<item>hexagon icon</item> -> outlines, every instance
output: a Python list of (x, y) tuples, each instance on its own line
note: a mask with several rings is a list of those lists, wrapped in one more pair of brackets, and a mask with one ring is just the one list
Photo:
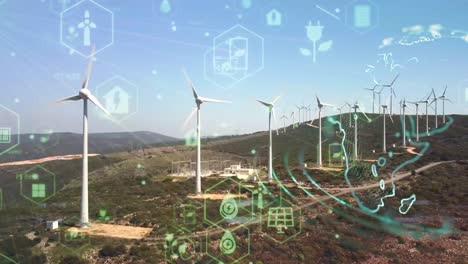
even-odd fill
[(56, 194), (56, 189), (55, 174), (46, 169), (39, 165), (37, 165), (26, 171), (22, 173), (17, 175), (17, 179), (19, 179), (20, 183), (20, 194), (25, 198), (36, 204), (40, 204), (44, 202), (52, 197)]
[(374, 29), (378, 26), (380, 17), (379, 10), (378, 6), (370, 0), (355, 0), (346, 5), (345, 10), (345, 25), (355, 31), (362, 34), (366, 33)]
[(206, 190), (204, 194), (205, 195), (204, 204), (204, 220), (212, 225), (216, 225), (221, 227), (231, 224), (236, 224), (243, 225), (255, 219), (254, 210), (253, 211), (252, 191), (241, 184), (232, 177), (229, 177), (224, 180), (219, 182)]
[(259, 35), (240, 25), (237, 25), (224, 32), (214, 38), (213, 43), (213, 47), (208, 50), (204, 56), (204, 75), (206, 79), (221, 88), (230, 88), (239, 82), (263, 69), (264, 65), (264, 39)]
[[(246, 227), (241, 225), (231, 229), (223, 229), (223, 233), (217, 232), (218, 228), (217, 226), (213, 226), (209, 227), (206, 231), (206, 252), (208, 256), (219, 263), (239, 263), (243, 259), (250, 255), (250, 230)], [(242, 255), (241, 255), (235, 251), (239, 251), (239, 248), (246, 252)]]
[(60, 16), (60, 42), (66, 47), (70, 49), (71, 53), (75, 52), (86, 58), (91, 56), (93, 45), (96, 49), (95, 54), (112, 45), (114, 40), (114, 17), (112, 12), (96, 2), (92, 0), (83, 0), (65, 9)]
[(111, 114), (113, 118), (117, 120), (122, 121), (134, 114), (138, 111), (139, 97), (139, 91), (138, 87), (124, 78), (120, 76), (115, 76), (110, 79), (98, 85), (96, 89), (96, 95), (98, 99), (103, 105)]
[(82, 231), (80, 228), (76, 227), (79, 222), (79, 218), (74, 216), (68, 219), (67, 218), (67, 223), (72, 226), (61, 226), (57, 232), (58, 238), (58, 243), (70, 252), (75, 254), (79, 254), (84, 249), (91, 244), (91, 238), (88, 233)]
[(19, 115), (15, 112), (4, 106), (0, 104), (0, 156), (8, 152), (20, 144), (20, 120)]
[(267, 215), (266, 221), (262, 221), (262, 225), (266, 225), (262, 229), (264, 234), (265, 234), (271, 239), (281, 244), (286, 242), (300, 234), (302, 230), (301, 213), (301, 208), (280, 196), (280, 199), (274, 203), (270, 203), (266, 209)]

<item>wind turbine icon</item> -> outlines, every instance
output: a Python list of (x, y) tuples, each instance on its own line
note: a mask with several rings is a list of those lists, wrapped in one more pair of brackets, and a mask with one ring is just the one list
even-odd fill
[(95, 23), (90, 20), (90, 14), (89, 10), (86, 10), (84, 13), (84, 20), (80, 23), (79, 23), (77, 27), (81, 29), (83, 29), (83, 45), (86, 46), (90, 46), (91, 44), (91, 29), (95, 29), (97, 27)]

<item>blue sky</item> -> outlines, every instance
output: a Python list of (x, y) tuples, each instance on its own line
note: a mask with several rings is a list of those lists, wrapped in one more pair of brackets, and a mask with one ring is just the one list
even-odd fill
[[(271, 100), (278, 95), (283, 95), (276, 107), (277, 116), (294, 111), (296, 104), (313, 104), (316, 93), (323, 101), (341, 106), (344, 101), (358, 101), (371, 112), (371, 95), (362, 88), (374, 86), (371, 75), (365, 72), (367, 65), (375, 66), (376, 79), (387, 82), (400, 71), (400, 77), (395, 86), (399, 101), (402, 97), (412, 100), (420, 99), (434, 87), (439, 94), (448, 85), (447, 95), (455, 104), (446, 104), (446, 112), (467, 114), (468, 104), (464, 99), (464, 87), (468, 87), (468, 42), (457, 36), (468, 30), (467, 18), (468, 0), (438, 1), (372, 1), (378, 9), (379, 18), (373, 29), (365, 33), (356, 32), (350, 23), (345, 24), (345, 13), (353, 8), (354, 1), (332, 0), (313, 1), (305, 0), (279, 1), (251, 0), (251, 8), (242, 8), (242, 0), (208, 0), (186, 1), (168, 0), (172, 8), (167, 15), (158, 10), (161, 0), (94, 0), (114, 13), (114, 43), (97, 54), (89, 87), (93, 92), (102, 83), (116, 76), (120, 76), (139, 88), (140, 99), (137, 113), (118, 123), (104, 119), (92, 108), (90, 118), (90, 132), (126, 131), (148, 130), (182, 138), (194, 125), (194, 121), (184, 128), (183, 123), (195, 105), (180, 68), (185, 67), (202, 96), (229, 100), (234, 103), (227, 105), (206, 104), (202, 106), (203, 136), (252, 132), (267, 129), (267, 112), (254, 99)], [(0, 103), (20, 114), (22, 132), (62, 131), (81, 132), (81, 102), (57, 105), (53, 101), (78, 92), (88, 60), (76, 53), (72, 54), (60, 41), (60, 20), (58, 0), (5, 0), (0, 6), (0, 69), (2, 73), (2, 95)], [(230, 87), (219, 87), (204, 77), (204, 56), (213, 46), (213, 38), (238, 24), (264, 38), (264, 68)], [(440, 39), (412, 45), (401, 45), (396, 42), (410, 33), (401, 32), (403, 28), (419, 25), (424, 29), (437, 24), (443, 25)], [(333, 44), (329, 50), (319, 53), (315, 64), (310, 56), (303, 56), (299, 50), (303, 48), (312, 49), (312, 43), (307, 37), (305, 27), (310, 21), (324, 26), (322, 39), (318, 43), (331, 40)], [(266, 25), (265, 14), (274, 7), (283, 14), (282, 26), (274, 27)], [(393, 63), (403, 65), (391, 71), (381, 63), (377, 64), (380, 54), (392, 53)], [(378, 49), (385, 38), (394, 38), (392, 45)], [(316, 5), (336, 15), (338, 20), (318, 9)], [(70, 73), (80, 73), (80, 79), (66, 78)], [(253, 50), (249, 56), (260, 56), (259, 50)], [(109, 30), (103, 29), (101, 33), (108, 37)], [(337, 113), (328, 109), (327, 114)]]

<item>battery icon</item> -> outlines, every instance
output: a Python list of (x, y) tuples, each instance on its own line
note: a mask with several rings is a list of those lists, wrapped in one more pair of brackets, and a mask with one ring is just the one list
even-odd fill
[(371, 23), (371, 7), (368, 5), (357, 5), (355, 6), (354, 7), (354, 26), (357, 28), (365, 28), (370, 27)]

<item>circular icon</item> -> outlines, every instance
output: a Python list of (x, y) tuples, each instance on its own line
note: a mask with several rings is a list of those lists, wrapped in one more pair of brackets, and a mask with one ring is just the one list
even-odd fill
[(181, 239), (177, 239), (172, 242), (171, 247), (172, 254), (179, 257), (183, 260), (190, 260), (192, 257), (195, 250), (195, 246), (194, 242), (190, 239), (186, 238), (179, 238)]

